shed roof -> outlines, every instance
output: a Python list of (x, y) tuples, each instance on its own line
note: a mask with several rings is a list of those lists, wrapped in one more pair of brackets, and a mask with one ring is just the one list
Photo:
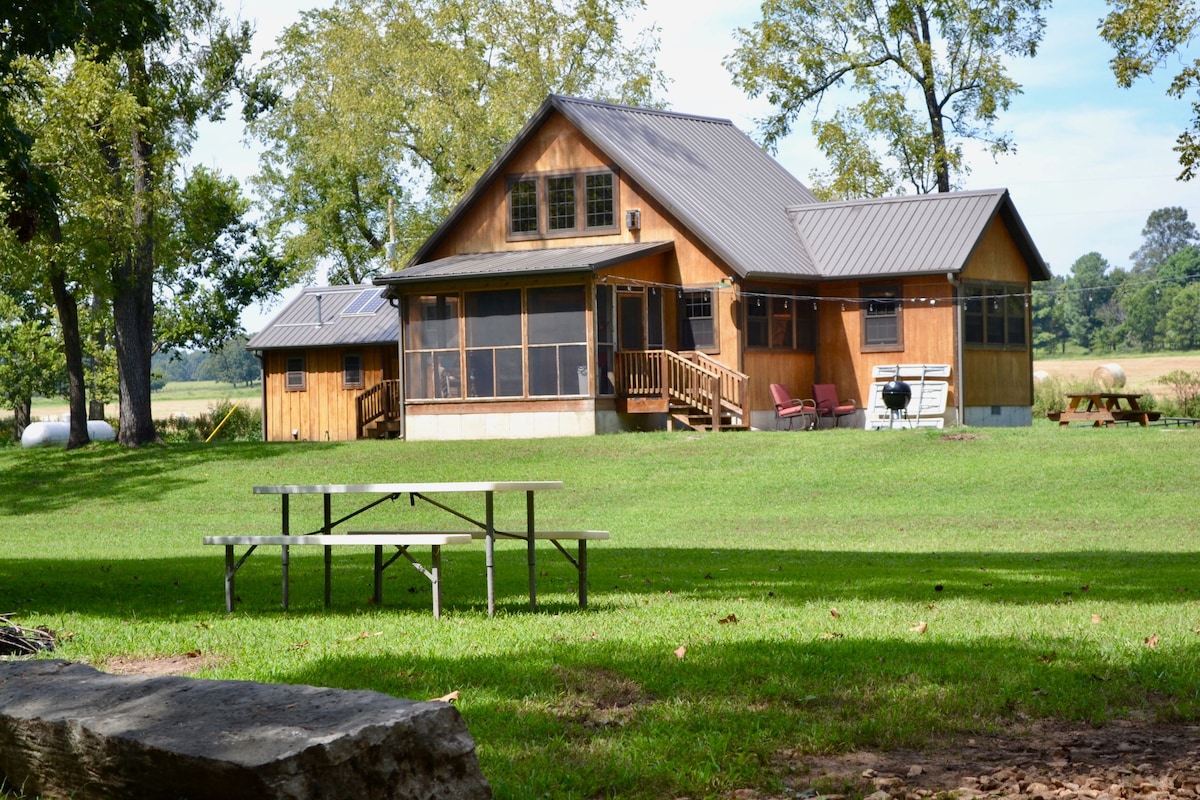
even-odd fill
[(399, 334), (398, 312), (383, 297), (384, 288), (365, 285), (308, 287), (272, 319), (263, 330), (250, 339), (246, 346), (248, 350), (282, 349), (380, 344), (395, 344)]
[(996, 189), (799, 205), (788, 209), (797, 234), (812, 257), (817, 272), (825, 279), (876, 277), (960, 272), (966, 267), (992, 220), (998, 216), (1005, 222), (1035, 281), (1049, 279), (1050, 273), (1014, 207), (1007, 190)]
[(818, 201), (812, 192), (728, 120), (550, 95), (522, 130), (413, 257), (411, 264), (419, 264), (440, 242), (492, 181), (503, 175), (508, 164), (555, 111), (561, 114), (608, 156), (619, 169), (638, 184), (739, 275), (813, 275), (813, 265), (794, 233), (785, 208)]
[(638, 258), (668, 251), (674, 247), (672, 242), (656, 242), (559, 248), (544, 250), (523, 250), (461, 254), (408, 267), (403, 270), (378, 277), (375, 282), (380, 285), (397, 284), (412, 281), (425, 281), (469, 277), (589, 272), (620, 264)]

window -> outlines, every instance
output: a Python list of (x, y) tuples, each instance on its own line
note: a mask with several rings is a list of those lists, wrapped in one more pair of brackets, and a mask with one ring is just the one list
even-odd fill
[(814, 349), (816, 312), (811, 301), (794, 298), (768, 295), (745, 299), (747, 347), (756, 348), (810, 351)]
[(361, 388), (363, 385), (363, 377), (362, 358), (360, 354), (343, 354), (343, 388)]
[(547, 179), (548, 214), (547, 224), (550, 231), (575, 230), (576, 224), (575, 176), (553, 177)]
[(431, 295), (409, 298), (405, 329), (406, 355), (406, 391), (412, 399), (461, 399), (463, 395), (461, 376), (463, 371), (459, 331), (459, 296), (455, 295)]
[(977, 347), (987, 347), (1025, 349), (1027, 341), (1028, 314), (1025, 301), (1025, 286), (1017, 284), (966, 282), (963, 289), (964, 300), (963, 311), (963, 334), (965, 344)]
[(466, 328), (467, 397), (518, 397), (524, 394), (522, 335), (521, 290), (469, 292), (464, 295), (464, 305)]
[(537, 182), (533, 179), (519, 179), (511, 181), (509, 191), (510, 232), (516, 234), (537, 233), (538, 226)]
[(561, 287), (532, 288), (527, 291), (528, 320), (527, 329), (529, 356), (529, 395), (534, 396), (581, 395), (588, 393), (586, 306), (583, 286)]
[(508, 179), (509, 236), (517, 238), (531, 238), (541, 236), (591, 235), (617, 232), (618, 209), (615, 172), (609, 170), (576, 173), (512, 177)]
[(610, 171), (605, 173), (589, 174), (585, 176), (585, 226), (590, 229), (599, 228), (614, 228), (615, 213), (614, 204), (614, 176)]
[(864, 299), (862, 311), (862, 350), (867, 351), (903, 350), (903, 342), (901, 318), (901, 292), (897, 286), (871, 286), (863, 288)]
[(288, 391), (306, 391), (306, 375), (305, 360), (304, 356), (291, 356), (286, 358), (286, 366), (285, 389)]
[(682, 301), (682, 311), (680, 318), (682, 322), (681, 339), (681, 349), (716, 351), (715, 321), (713, 313), (713, 290), (692, 290), (683, 292)]

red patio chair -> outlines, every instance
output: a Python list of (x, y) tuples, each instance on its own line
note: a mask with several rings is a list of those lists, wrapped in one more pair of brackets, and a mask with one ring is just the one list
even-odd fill
[(771, 384), (770, 388), (775, 406), (776, 414), (776, 426), (778, 431), (781, 420), (787, 419), (790, 431), (794, 421), (799, 418), (804, 424), (803, 429), (808, 430), (814, 427), (817, 420), (817, 409), (814, 401), (810, 399), (800, 399), (792, 398), (787, 388), (779, 384)]
[(832, 418), (835, 427), (838, 427), (840, 418), (855, 414), (858, 409), (854, 400), (839, 401), (835, 384), (813, 384), (813, 394), (817, 413), (820, 418)]

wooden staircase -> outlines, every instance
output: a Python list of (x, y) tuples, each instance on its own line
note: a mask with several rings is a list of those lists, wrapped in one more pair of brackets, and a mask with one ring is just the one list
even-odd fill
[(385, 380), (360, 393), (356, 398), (356, 428), (359, 438), (395, 438), (400, 435), (402, 428), (400, 400), (400, 380)]
[(632, 414), (667, 413), (671, 429), (680, 426), (694, 430), (749, 430), (749, 421), (745, 405), (747, 392), (748, 376), (734, 370), (704, 354), (696, 352), (678, 353), (666, 350), (623, 351), (616, 355), (614, 376), (619, 410)]

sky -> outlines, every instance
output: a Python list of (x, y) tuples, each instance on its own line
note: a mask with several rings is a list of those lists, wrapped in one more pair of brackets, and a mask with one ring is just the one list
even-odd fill
[[(1018, 150), (997, 160), (967, 144), (969, 172), (962, 180), (962, 189), (1007, 188), (1037, 248), (1054, 273), (1067, 275), (1076, 259), (1095, 250), (1116, 267), (1128, 267), (1131, 254), (1142, 244), (1142, 229), (1151, 211), (1172, 205), (1186, 208), (1190, 220), (1200, 225), (1200, 178), (1185, 183), (1175, 180), (1181, 170), (1173, 147), (1176, 137), (1189, 123), (1189, 103), (1165, 96), (1174, 63), (1128, 91), (1117, 87), (1107, 65), (1112, 53), (1095, 32), (1104, 4), (1072, 0), (1050, 10), (1045, 38), (1036, 57), (1009, 62), (1010, 75), (1024, 88), (998, 120), (997, 129), (1011, 133)], [(755, 138), (757, 121), (771, 110), (764, 100), (749, 98), (736, 87), (721, 62), (735, 49), (735, 29), (752, 26), (759, 16), (759, 4), (735, 0), (646, 0), (646, 7), (629, 26), (630, 33), (650, 25), (658, 27), (661, 46), (657, 61), (668, 81), (664, 99), (673, 111), (728, 119)], [(257, 170), (258, 147), (246, 143), (236, 113), (230, 121), (203, 127), (190, 160), (246, 179)], [(255, 25), (255, 56), (272, 47), (280, 31), (298, 20), (302, 10), (329, 5), (321, 0), (225, 0), (227, 13)], [(801, 117), (774, 154), (778, 161), (804, 183), (811, 183), (811, 173), (827, 168), (809, 133), (809, 117)], [(249, 308), (242, 323), (253, 334), (296, 293), (296, 289), (264, 308)]]

